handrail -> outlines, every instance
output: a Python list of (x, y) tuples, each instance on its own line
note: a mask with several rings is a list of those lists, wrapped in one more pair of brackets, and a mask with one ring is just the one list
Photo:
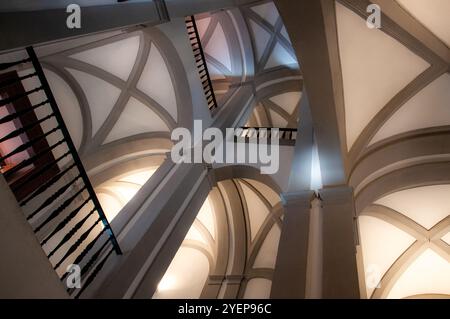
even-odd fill
[[(84, 286), (77, 292), (70, 288), (66, 288), (77, 298), (95, 278), (113, 251), (118, 255), (122, 254), (118, 242), (103, 210), (79, 156), (52, 92), (41, 65), (32, 47), (27, 47), (28, 58), (19, 61), (0, 64), (0, 70), (4, 71), (25, 63), (30, 64), (34, 69), (33, 73), (20, 77), (16, 74), (8, 73), (7, 80), (0, 83), (0, 92), (9, 92), (10, 87), (15, 85), (15, 93), (19, 87), (21, 93), (13, 96), (0, 97), (0, 108), (8, 108), (9, 114), (0, 119), (0, 125), (7, 123), (15, 127), (12, 132), (0, 137), (0, 143), (22, 137), (22, 144), (0, 156), (0, 164), (10, 161), (18, 154), (26, 151), (29, 157), (1, 172), (10, 185), (50, 261), (62, 280), (66, 278), (65, 268), (76, 261), (83, 270), (82, 282)], [(37, 78), (40, 83), (38, 87), (27, 92), (23, 89), (22, 81), (29, 78)], [(36, 93), (42, 94), (46, 96), (40, 104), (32, 105), (27, 97)], [(35, 112), (38, 108), (41, 114), (46, 111), (46, 115), (39, 118)], [(22, 108), (10, 112), (18, 102)], [(22, 125), (21, 119), (28, 118), (26, 125)], [(63, 136), (55, 142), (54, 137)], [(96, 214), (98, 218), (91, 218)], [(45, 122), (46, 126), (41, 125)]]
[[(242, 140), (247, 143), (253, 140), (257, 142), (261, 139), (265, 139), (269, 140), (273, 137), (272, 134), (273, 127), (241, 127), (236, 130), (235, 138), (235, 142)], [(276, 137), (282, 145), (295, 145), (296, 139), (297, 141), (298, 130), (294, 128), (276, 128), (278, 132)]]
[(205, 96), (207, 100), (208, 108), (212, 111), (218, 108), (218, 105), (213, 88), (213, 86), (208, 69), (206, 60), (204, 52), (202, 46), (200, 37), (194, 16), (188, 16), (185, 20), (189, 38), (193, 51), (196, 64), (200, 77)]

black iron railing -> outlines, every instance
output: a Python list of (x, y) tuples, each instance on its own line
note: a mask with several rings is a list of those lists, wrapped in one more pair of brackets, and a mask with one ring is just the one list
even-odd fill
[[(0, 64), (0, 82), (0, 108), (4, 108), (2, 114), (8, 113), (0, 119), (0, 124), (12, 128), (6, 135), (0, 137), (0, 147), (15, 140), (16, 146), (5, 152), (1, 147), (0, 163), (4, 177), (10, 186), (56, 272), (63, 282), (68, 277), (67, 266), (72, 265), (79, 265), (81, 272), (81, 289), (66, 288), (71, 295), (78, 298), (98, 274), (112, 253), (121, 254), (119, 245), (91, 184), (61, 114), (41, 66), (32, 47), (27, 48), (28, 58), (20, 61)], [(39, 83), (36, 88), (25, 91), (22, 81), (29, 79)], [(30, 70), (27, 74), (19, 76), (15, 69)], [(31, 100), (36, 100), (38, 95), (40, 101), (33, 106)], [(19, 154), (21, 160), (14, 162)], [(18, 137), (22, 143), (17, 144)]]
[(189, 38), (193, 51), (197, 68), (199, 72), (200, 78), (207, 101), (208, 106), (211, 111), (217, 109), (218, 106), (213, 88), (212, 82), (209, 74), (206, 60), (202, 46), (200, 38), (194, 16), (189, 16), (185, 19)]
[(236, 129), (235, 142), (242, 141), (247, 143), (253, 140), (258, 143), (260, 139), (269, 139), (275, 138), (279, 140), (279, 145), (295, 145), (297, 138), (297, 129), (289, 128), (279, 128), (276, 130), (272, 130), (275, 128), (263, 127), (243, 127)]

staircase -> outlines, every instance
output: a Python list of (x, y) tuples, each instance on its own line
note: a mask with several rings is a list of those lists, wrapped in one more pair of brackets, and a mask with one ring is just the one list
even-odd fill
[[(109, 223), (95, 193), (72, 140), (46, 78), (43, 70), (32, 47), (26, 49), (28, 57), (19, 61), (0, 63), (0, 165), (2, 174), (16, 198), (43, 249), (60, 280), (65, 284), (70, 274), (71, 265), (78, 265), (80, 270), (81, 288), (71, 288), (66, 285), (68, 293), (74, 298), (79, 298), (99, 273), (111, 255), (122, 253)], [(26, 92), (22, 81), (36, 80), (39, 86)], [(41, 97), (41, 102), (32, 105), (30, 97)]]

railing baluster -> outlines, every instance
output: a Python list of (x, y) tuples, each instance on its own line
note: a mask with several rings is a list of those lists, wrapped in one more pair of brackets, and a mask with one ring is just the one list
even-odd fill
[[(93, 264), (95, 260), (96, 260), (103, 249), (107, 246), (108, 242), (106, 241), (97, 251), (95, 254), (93, 254), (89, 260), (84, 266), (81, 271), (82, 276), (83, 275), (87, 273), (87, 272)], [(103, 234), (103, 230), (100, 234), (99, 232), (99, 237)]]
[(50, 257), (61, 247), (72, 238), (72, 237), (83, 225), (93, 214), (97, 210), (94, 208), (68, 232), (53, 250), (49, 253), (48, 257)]
[(0, 124), (3, 124), (11, 121), (28, 113), (48, 103), (48, 101), (44, 101), (36, 105), (21, 111), (11, 114), (8, 115), (0, 119)]
[[(213, 89), (213, 85), (209, 74), (205, 55), (203, 49), (201, 45), (201, 41), (197, 26), (195, 20), (195, 16), (186, 17), (185, 21), (188, 32), (188, 36), (190, 40), (194, 55), (194, 57), (198, 70), (203, 86), (204, 91), (208, 106), (211, 111), (218, 107), (217, 101)], [(204, 82), (208, 83), (205, 87)]]
[(26, 218), (28, 219), (32, 219), (32, 218), (46, 207), (50, 205), (59, 197), (67, 191), (70, 187), (74, 186), (76, 181), (81, 178), (79, 174), (78, 176), (73, 179), (65, 185), (60, 188), (52, 195), (46, 200), (31, 214)]
[(38, 137), (33, 139), (22, 145), (18, 147), (14, 150), (8, 154), (0, 158), (0, 161), (3, 161), (21, 152), (26, 150), (34, 144), (42, 140), (55, 132), (60, 128), (57, 127)]
[(14, 84), (22, 81), (29, 78), (35, 77), (38, 74), (34, 73), (30, 73), (30, 74), (21, 77), (10, 79), (11, 80), (6, 80), (0, 83), (0, 87), (3, 88), (10, 86)]
[(30, 175), (26, 175), (22, 180), (21, 178), (20, 183), (16, 184), (15, 184), (11, 187), (13, 191), (16, 191), (22, 187), (27, 183), (34, 180), (40, 176), (41, 174), (57, 165), (59, 161), (70, 155), (70, 152), (66, 152), (66, 153), (62, 155), (54, 161), (51, 162), (46, 164), (46, 165), (35, 171), (31, 174)]
[(117, 254), (122, 254), (120, 247), (108, 221), (92, 186), (88, 176), (79, 157), (77, 150), (72, 140), (56, 102), (42, 68), (32, 47), (28, 47), (27, 51), (33, 65), (48, 99), (49, 99), (50, 105), (60, 126), (63, 135), (67, 143), (69, 149), (75, 162), (76, 163), (82, 179), (93, 202), (100, 216), (105, 227), (109, 229), (110, 239), (115, 249)]
[[(82, 243), (89, 235), (91, 232), (102, 220), (101, 218), (98, 218), (96, 222), (85, 232), (79, 237), (77, 241), (73, 244), (59, 261), (54, 267), (55, 271), (66, 259), (66, 258), (70, 256)], [(49, 255), (50, 259), (51, 255)]]
[[(0, 86), (7, 94), (0, 102), (0, 108), (9, 105), (7, 111), (15, 110), (0, 119), (0, 125), (14, 121), (23, 124), (18, 128), (0, 136), (0, 143), (26, 135), (28, 140), (0, 158), (1, 163), (22, 152), (32, 150), (29, 157), (7, 169), (3, 174), (18, 199), (22, 207), (29, 206), (34, 208), (26, 219), (31, 220), (39, 215), (44, 215), (34, 230), (36, 234), (43, 232), (46, 225), (49, 229), (42, 234), (44, 238), (40, 243), (42, 247), (55, 239), (55, 244), (47, 255), (49, 259), (64, 248), (67, 244), (71, 245), (55, 265), (55, 270), (79, 249), (82, 252), (74, 256), (75, 263), (83, 263), (82, 276), (87, 275), (83, 283), (83, 287), (75, 297), (79, 297), (95, 278), (113, 251), (120, 255), (121, 251), (115, 236), (97, 197), (66, 126), (41, 65), (32, 47), (26, 49), (29, 57), (19, 61), (7, 63), (0, 63), (0, 72), (30, 61), (35, 70), (20, 76), (14, 70), (0, 82)], [(36, 76), (40, 83), (37, 87), (25, 92), (21, 82)], [(28, 96), (38, 92), (44, 94), (45, 98), (40, 104), (30, 105)], [(42, 130), (42, 124), (54, 118), (58, 125), (46, 132)], [(37, 118), (35, 111), (45, 105), (52, 111), (44, 117)], [(48, 137), (60, 131), (63, 138), (56, 142), (50, 143)], [(106, 232), (108, 240), (95, 251), (96, 244)], [(52, 154), (61, 146), (68, 147), (61, 156)], [(89, 227), (75, 241), (74, 237), (85, 227)], [(102, 223), (102, 227), (98, 234), (93, 230)], [(59, 278), (63, 281), (69, 273), (65, 273)], [(96, 234), (93, 240), (87, 241), (91, 234)], [(108, 244), (113, 246), (109, 251), (105, 250)], [(63, 177), (67, 177), (71, 180), (67, 184)], [(195, 28), (189, 31), (195, 37)], [(68, 159), (63, 168), (61, 162)], [(73, 224), (69, 230), (65, 228)], [(55, 192), (52, 188), (58, 188)], [(55, 200), (57, 204), (53, 207)]]
[(114, 250), (112, 247), (109, 251), (103, 258), (100, 262), (99, 261), (90, 275), (85, 282), (84, 282), (82, 287), (75, 297), (76, 299), (79, 298), (79, 297), (95, 278), (103, 267), (107, 260), (110, 256)]
[(10, 133), (2, 138), (0, 138), (0, 143), (2, 143), (8, 140), (16, 137), (21, 135), (25, 133), (31, 129), (37, 126), (55, 116), (52, 114), (49, 115), (31, 124), (16, 130)]
[(0, 66), (0, 71), (2, 71), (12, 67), (18, 65), (30, 62), (32, 60), (29, 58), (28, 58), (18, 61), (6, 63), (1, 63)]
[(42, 86), (41, 86), (21, 94), (15, 96), (4, 98), (6, 99), (0, 100), (0, 107), (7, 105), (15, 101), (19, 100), (28, 96), (31, 94), (38, 92), (44, 89), (43, 88)]
[(25, 205), (30, 201), (41, 194), (50, 187), (58, 181), (68, 172), (75, 167), (75, 164), (72, 164), (72, 165), (56, 175), (48, 181), (46, 182), (30, 195), (25, 200), (21, 201), (21, 205)]
[(41, 151), (35, 155), (25, 160), (24, 160), (3, 174), (7, 178), (9, 177), (20, 170), (33, 163), (42, 156), (47, 155), (53, 150), (64, 143), (64, 140), (60, 140), (60, 141), (50, 147), (47, 148)]
[[(237, 129), (236, 128), (235, 137), (235, 142), (239, 138), (244, 138), (248, 142), (250, 138), (251, 138), (256, 134), (257, 142), (259, 138), (264, 138), (271, 139), (273, 134), (272, 129), (276, 128), (264, 127), (242, 127)], [(295, 142), (297, 138), (297, 129), (287, 128), (278, 128), (278, 135), (276, 136), (279, 140), (287, 145), (292, 145), (292, 142)]]
[[(91, 201), (89, 197), (80, 205), (67, 216), (55, 227), (53, 231), (44, 238), (41, 242), (42, 246), (46, 244), (51, 238), (52, 237), (66, 226), (81, 210), (84, 207)], [(37, 228), (36, 232), (39, 231)]]
[[(107, 228), (103, 228), (99, 233), (84, 249), (77, 257), (74, 261), (73, 264), (80, 264), (81, 262), (88, 253), (94, 246), (100, 238), (105, 232)], [(81, 275), (85, 274), (85, 273), (90, 266), (95, 261), (94, 254), (89, 260), (83, 267), (81, 271)], [(98, 251), (100, 251), (110, 242), (108, 239), (101, 247)], [(67, 275), (67, 272), (62, 278), (63, 281)]]

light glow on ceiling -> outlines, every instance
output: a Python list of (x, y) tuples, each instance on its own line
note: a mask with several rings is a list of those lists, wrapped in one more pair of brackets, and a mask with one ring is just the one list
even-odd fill
[(158, 289), (159, 292), (162, 292), (173, 289), (176, 285), (177, 282), (175, 277), (170, 275), (168, 276), (164, 276), (158, 285), (157, 289)]
[(139, 170), (131, 171), (128, 173), (110, 180), (96, 187), (96, 192), (100, 202), (107, 216), (109, 221), (113, 220), (122, 209), (136, 194), (139, 190), (151, 177), (156, 171), (158, 167), (150, 167), (148, 168)]
[(380, 110), (398, 93), (419, 75), (428, 68), (429, 64), (411, 51), (401, 43), (380, 30), (367, 28), (366, 21), (358, 15), (340, 3), (336, 1), (336, 11), (339, 47), (342, 70), (345, 106), (347, 142), (347, 146), (349, 150), (365, 127)]
[(384, 197), (376, 201), (376, 204), (384, 205), (401, 213), (418, 223), (427, 229), (431, 229), (436, 224), (443, 219), (450, 215), (450, 185), (434, 185), (432, 186), (418, 187), (397, 192)]
[(400, 5), (416, 19), (438, 37), (450, 48), (450, 20), (447, 15), (450, 11), (450, 2), (447, 0), (429, 0), (425, 1), (421, 0), (396, 0)]
[(361, 237), (361, 243), (363, 256), (364, 268), (367, 273), (365, 277), (366, 283), (367, 295), (371, 296), (374, 290), (377, 286), (382, 277), (403, 252), (415, 242), (415, 238), (387, 222), (375, 217), (367, 216), (360, 216), (358, 221)]
[(450, 298), (450, 262), (441, 257), (441, 256), (431, 249), (428, 249), (418, 257), (400, 277), (392, 288), (388, 296), (391, 299), (399, 299), (417, 295), (428, 294), (437, 294), (448, 295)]

